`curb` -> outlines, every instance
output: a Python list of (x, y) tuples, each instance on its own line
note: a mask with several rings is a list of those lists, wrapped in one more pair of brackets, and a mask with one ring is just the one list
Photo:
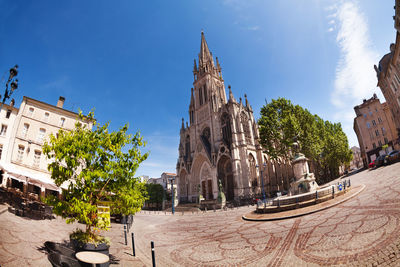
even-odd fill
[(359, 188), (359, 191), (348, 197), (338, 202), (332, 204), (328, 206), (314, 210), (307, 212), (293, 215), (280, 217), (268, 218), (263, 218), (257, 219), (253, 218), (249, 218), (244, 215), (242, 217), (243, 220), (250, 221), (272, 221), (289, 219), (307, 215), (314, 213), (333, 207), (342, 203), (356, 196), (364, 190), (366, 186), (364, 185), (363, 184), (360, 190)]
[(0, 210), (0, 215), (4, 213), (8, 210), (8, 207), (6, 207)]

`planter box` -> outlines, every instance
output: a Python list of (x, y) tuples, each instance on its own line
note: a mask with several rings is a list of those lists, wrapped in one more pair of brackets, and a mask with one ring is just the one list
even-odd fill
[[(92, 251), (101, 253), (106, 255), (109, 256), (109, 245), (108, 245), (105, 243), (101, 243), (96, 246), (94, 244), (88, 243), (83, 243), (75, 239), (71, 239), (70, 237), (70, 242), (76, 252), (85, 251)], [(107, 267), (109, 266), (109, 262), (101, 264), (99, 264), (95, 265), (98, 266), (103, 267)], [(85, 263), (81, 263), (82, 266), (86, 266)], [(87, 266), (91, 266), (89, 263)]]

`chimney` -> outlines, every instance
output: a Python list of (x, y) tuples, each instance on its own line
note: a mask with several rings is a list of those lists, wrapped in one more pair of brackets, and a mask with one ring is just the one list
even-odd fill
[(57, 103), (57, 107), (62, 108), (63, 108), (63, 105), (65, 101), (65, 98), (62, 96), (60, 96), (58, 102)]

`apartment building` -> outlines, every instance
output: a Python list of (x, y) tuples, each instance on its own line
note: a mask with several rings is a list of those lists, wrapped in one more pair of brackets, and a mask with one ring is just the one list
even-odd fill
[[(26, 96), (24, 96), (20, 108), (16, 108), (4, 105), (0, 114), (0, 122), (2, 129), (6, 132), (3, 139), (0, 133), (0, 144), (3, 148), (0, 162), (2, 174), (2, 179), (1, 183), (3, 187), (15, 187), (26, 193), (28, 192), (43, 195), (50, 193), (60, 193), (61, 189), (54, 184), (49, 172), (47, 168), (49, 161), (42, 152), (42, 146), (50, 134), (57, 135), (59, 129), (72, 130), (78, 119), (78, 114), (63, 108), (65, 97), (60, 97), (56, 105), (52, 105)], [(92, 122), (86, 121), (82, 121), (82, 123), (92, 127)], [(7, 116), (11, 108), (11, 113), (8, 119)], [(66, 184), (60, 186), (66, 188)]]
[[(363, 161), (363, 165), (366, 166), (377, 157), (381, 154), (387, 153), (394, 149), (397, 137), (397, 134), (394, 120), (391, 112), (386, 102), (382, 104), (375, 94), (369, 99), (364, 99), (362, 104), (354, 107), (356, 117), (354, 120), (354, 130), (357, 136), (360, 147), (361, 155)], [(388, 145), (388, 148), (383, 149), (383, 145)]]

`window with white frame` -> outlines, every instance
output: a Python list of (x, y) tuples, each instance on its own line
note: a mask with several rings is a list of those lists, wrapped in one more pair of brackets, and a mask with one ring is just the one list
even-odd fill
[(46, 112), (44, 114), (43, 120), (44, 122), (48, 122), (49, 120), (49, 114), (50, 113)]
[(42, 143), (44, 140), (44, 138), (46, 131), (44, 128), (40, 128), (39, 131), (37, 138), (37, 142)]
[(381, 128), (382, 134), (384, 137), (386, 132), (384, 127)]
[(20, 145), (19, 144), (17, 156), (17, 161), (22, 162), (24, 154), (24, 148), (25, 150), (24, 146)]
[(60, 120), (59, 125), (60, 127), (64, 127), (65, 122), (65, 118), (61, 117)]
[(35, 149), (34, 158), (33, 165), (34, 167), (38, 167), (40, 166), (41, 152), (42, 151), (36, 150)]
[(28, 113), (28, 114), (31, 118), (33, 116), (34, 108), (30, 107)]
[(25, 138), (26, 138), (29, 128), (29, 124), (28, 123), (24, 123), (22, 131), (22, 137)]
[(371, 126), (369, 122), (366, 123), (367, 127), (368, 128), (372, 127)]
[(382, 123), (382, 120), (379, 116), (378, 118), (378, 122), (381, 123)]
[(2, 124), (0, 134), (1, 136), (5, 136), (7, 131), (7, 125)]

